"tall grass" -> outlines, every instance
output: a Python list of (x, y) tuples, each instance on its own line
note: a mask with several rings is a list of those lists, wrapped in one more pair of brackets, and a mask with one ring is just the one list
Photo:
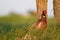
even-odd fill
[(33, 39), (31, 40), (60, 40), (60, 29), (54, 26), (54, 19), (53, 18), (49, 18), (48, 23), (48, 25), (46, 29), (42, 30), (38, 30), (38, 31), (34, 29), (33, 29), (29, 31), (29, 27), (30, 28), (32, 24), (36, 22), (36, 17), (35, 16), (31, 16), (28, 18), (17, 15), (9, 15), (11, 16), (0, 17), (0, 40), (22, 40), (23, 37), (29, 32), (32, 36)]

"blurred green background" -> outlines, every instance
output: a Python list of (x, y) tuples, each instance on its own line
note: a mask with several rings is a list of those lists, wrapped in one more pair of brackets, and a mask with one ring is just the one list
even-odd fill
[[(48, 24), (46, 29), (42, 30), (38, 30), (38, 31), (34, 29), (31, 30), (29, 29), (32, 25), (33, 24), (37, 21), (37, 17), (36, 19), (35, 15), (31, 15), (26, 17), (24, 17), (20, 15), (11, 14), (13, 15), (3, 16), (5, 17), (0, 17), (0, 40), (22, 40), (23, 37), (29, 32), (30, 33), (33, 39), (31, 40), (60, 40), (60, 30), (59, 25), (55, 26), (54, 22), (54, 18), (53, 17), (49, 18), (48, 19)], [(31, 31), (29, 31), (29, 30), (30, 30)], [(28, 39), (27, 38), (27, 40), (28, 40)]]

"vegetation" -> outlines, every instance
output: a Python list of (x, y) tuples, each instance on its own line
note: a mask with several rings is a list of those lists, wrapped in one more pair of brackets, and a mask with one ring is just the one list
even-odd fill
[[(10, 16), (0, 17), (0, 40), (22, 40), (25, 35), (29, 33), (30, 33), (31, 37), (32, 35), (32, 40), (60, 40), (60, 31), (59, 27), (58, 29), (59, 25), (56, 27), (54, 26), (54, 22), (53, 18), (49, 18), (48, 23), (48, 25), (46, 29), (42, 30), (40, 30), (30, 29), (31, 25), (36, 22), (36, 17), (33, 15), (27, 18), (28, 17), (24, 17), (17, 15), (8, 15)], [(30, 30), (30, 31), (29, 32), (29, 30)], [(27, 38), (27, 40), (28, 40), (28, 39)]]

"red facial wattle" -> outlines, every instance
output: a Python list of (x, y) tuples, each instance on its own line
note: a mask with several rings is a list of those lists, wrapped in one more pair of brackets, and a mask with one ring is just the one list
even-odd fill
[(42, 13), (47, 14), (47, 11), (45, 10), (42, 11), (44, 12)]

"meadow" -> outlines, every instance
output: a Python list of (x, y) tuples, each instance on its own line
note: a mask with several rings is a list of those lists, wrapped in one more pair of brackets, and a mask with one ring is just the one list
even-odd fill
[[(30, 17), (25, 17), (18, 15), (7, 15), (9, 16), (0, 17), (0, 40), (22, 40), (25, 35), (29, 33), (30, 33), (31, 37), (32, 35), (32, 40), (60, 40), (60, 25), (55, 26), (54, 22), (54, 18), (49, 18), (48, 20), (48, 24), (46, 28), (47, 29), (42, 30), (38, 30), (38, 31), (34, 29), (30, 29), (30, 28), (32, 25), (33, 24), (37, 21), (37, 19), (34, 15), (28, 16)], [(25, 39), (28, 40), (30, 39)], [(30, 30), (30, 31), (29, 32), (29, 30)]]

